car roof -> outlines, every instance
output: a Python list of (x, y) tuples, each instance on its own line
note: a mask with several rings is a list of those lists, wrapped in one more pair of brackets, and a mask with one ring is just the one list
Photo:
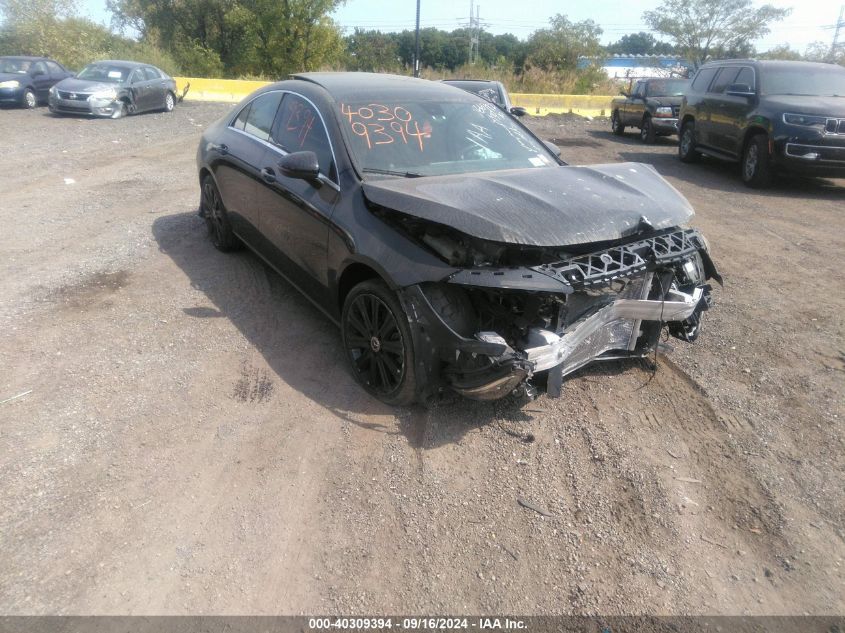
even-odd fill
[(36, 56), (10, 55), (4, 55), (0, 57), (0, 59), (18, 60), (25, 61), (53, 61), (49, 58)]
[(351, 101), (371, 99), (377, 94), (379, 98), (392, 100), (404, 98), (435, 99), (447, 99), (451, 101), (473, 101), (477, 97), (456, 87), (441, 82), (391, 74), (356, 72), (316, 72), (291, 75), (294, 80), (305, 81), (321, 86), (336, 100)]
[(711, 61), (704, 64), (701, 68), (712, 67), (726, 65), (744, 65), (753, 64), (764, 69), (779, 69), (783, 70), (788, 69), (837, 69), (845, 71), (843, 67), (834, 64), (819, 62), (776, 60), (736, 59)]
[(486, 83), (491, 83), (496, 84), (501, 83), (496, 80), (478, 79), (451, 79), (444, 79), (440, 81), (447, 83), (463, 83), (467, 82)]
[(125, 66), (129, 68), (135, 68), (145, 66), (153, 66), (152, 64), (148, 64), (139, 62), (123, 60), (99, 60), (88, 63), (88, 65), (95, 64), (105, 64), (118, 65)]

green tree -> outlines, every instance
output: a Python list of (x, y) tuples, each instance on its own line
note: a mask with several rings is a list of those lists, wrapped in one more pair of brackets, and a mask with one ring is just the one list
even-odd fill
[(373, 72), (390, 70), (397, 71), (400, 67), (400, 63), (396, 35), (373, 30), (364, 30), (356, 28), (354, 32), (345, 38), (345, 47), (346, 51), (345, 64), (347, 70), (351, 70)]
[(643, 21), (654, 30), (670, 37), (679, 51), (697, 66), (710, 57), (724, 57), (730, 52), (753, 50), (750, 46), (751, 42), (769, 33), (769, 24), (784, 18), (790, 13), (791, 9), (780, 9), (768, 4), (755, 8), (750, 0), (664, 0), (658, 8), (643, 14)]
[(574, 69), (577, 65), (579, 56), (597, 56), (601, 49), (599, 38), (603, 30), (592, 20), (573, 23), (564, 15), (558, 14), (549, 20), (552, 27), (535, 31), (530, 37), (527, 44), (528, 54), (528, 63), (546, 70)]
[(674, 48), (670, 43), (659, 41), (650, 33), (642, 32), (624, 35), (617, 41), (611, 44), (606, 47), (607, 52), (611, 54), (630, 54), (649, 55), (674, 54)]

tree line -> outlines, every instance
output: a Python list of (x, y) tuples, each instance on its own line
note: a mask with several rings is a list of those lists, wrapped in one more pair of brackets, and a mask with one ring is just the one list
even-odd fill
[[(171, 73), (205, 77), (278, 78), (297, 71), (323, 69), (406, 72), (413, 66), (414, 31), (386, 32), (357, 29), (347, 34), (330, 16), (343, 0), (106, 0), (114, 19), (111, 30), (79, 16), (74, 0), (0, 0), (0, 54), (41, 54), (55, 57), (74, 69), (97, 57), (128, 57), (156, 64)], [(653, 32), (631, 33), (608, 45), (601, 45), (602, 27), (590, 19), (576, 22), (561, 14), (551, 17), (548, 27), (539, 29), (523, 40), (512, 34), (479, 33), (478, 67), (468, 70), (470, 31), (423, 28), (420, 33), (421, 64), (435, 73), (465, 73), (526, 77), (545, 73), (567, 77), (588, 92), (602, 81), (594, 69), (578, 68), (581, 55), (598, 60), (613, 54), (679, 55), (696, 65), (709, 58), (754, 56), (753, 41), (769, 32), (769, 25), (786, 17), (790, 11), (767, 5), (754, 7), (751, 0), (664, 0), (656, 10), (644, 12), (643, 19)], [(824, 46), (816, 45), (803, 54), (786, 46), (771, 51), (788, 59), (825, 56)]]

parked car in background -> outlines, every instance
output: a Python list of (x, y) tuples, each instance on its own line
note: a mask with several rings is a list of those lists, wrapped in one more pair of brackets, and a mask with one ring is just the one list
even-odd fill
[(516, 392), (532, 393), (532, 376), (546, 376), (548, 393), (558, 396), (563, 377), (596, 360), (643, 357), (654, 351), (665, 323), (680, 340), (696, 340), (703, 311), (709, 307), (708, 278), (718, 278), (702, 234), (687, 226), (694, 213), (688, 201), (649, 165), (630, 163), (575, 167), (561, 162), (556, 151), (496, 105), (450, 85), (406, 77), (365, 73), (308, 73), (261, 88), (203, 132), (197, 155), (200, 207), (214, 245), (224, 252), (246, 243), (339, 325), (352, 376), (371, 394), (389, 404), (408, 404), (448, 389), (473, 399), (492, 400)]
[(625, 98), (614, 98), (611, 105), (611, 123), (613, 134), (622, 135), (627, 126), (639, 128), (642, 141), (649, 144), (654, 143), (657, 136), (678, 134), (678, 116), (681, 103), (689, 84), (688, 79), (658, 78), (638, 80), (631, 92), (624, 91), (620, 94)]
[(49, 105), (51, 112), (59, 114), (82, 114), (102, 117), (119, 118), (125, 115), (157, 110), (171, 112), (176, 105), (176, 85), (174, 80), (161, 70), (153, 66), (129, 61), (99, 61), (88, 65), (76, 77), (64, 79), (49, 90)]
[(74, 75), (56, 61), (43, 57), (21, 56), (2, 56), (0, 60), (0, 104), (18, 105), (27, 108), (34, 108), (39, 104), (47, 101), (49, 88), (62, 80)]
[(524, 116), (528, 112), (522, 107), (512, 105), (509, 94), (503, 84), (499, 81), (466, 79), (456, 80), (442, 80), (442, 82), (459, 88), (471, 93), (476, 94), (495, 104), (507, 112), (518, 117)]
[(820, 176), (845, 177), (845, 68), (831, 64), (788, 61), (730, 60), (705, 64), (699, 69), (683, 102), (680, 114), (681, 126), (679, 149), (679, 159), (688, 163), (697, 161), (702, 154), (741, 164), (742, 180), (751, 187), (769, 186), (778, 171)]

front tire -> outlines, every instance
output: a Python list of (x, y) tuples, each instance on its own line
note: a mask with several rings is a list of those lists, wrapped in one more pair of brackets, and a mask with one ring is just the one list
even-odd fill
[(656, 139), (656, 133), (650, 116), (645, 116), (641, 124), (640, 137), (644, 144), (654, 144)]
[(354, 378), (366, 391), (388, 405), (410, 405), (416, 398), (416, 379), (415, 375), (413, 341), (407, 317), (396, 296), (383, 281), (371, 279), (358, 284), (349, 292), (344, 303), (341, 320), (343, 342)]
[(32, 89), (27, 88), (24, 92), (22, 100), (22, 104), (24, 108), (29, 109), (34, 109), (37, 105), (37, 99), (35, 94)]
[(680, 160), (685, 163), (694, 163), (700, 161), (701, 155), (696, 149), (695, 134), (695, 126), (693, 121), (687, 121), (682, 125), (679, 137), (678, 150)]
[(622, 124), (621, 119), (617, 110), (614, 110), (611, 116), (611, 123), (612, 133), (615, 135), (620, 136), (624, 135), (625, 126)]
[(769, 153), (768, 140), (766, 134), (757, 134), (749, 139), (744, 149), (742, 163), (742, 180), (748, 186), (754, 188), (766, 188), (772, 184), (773, 177)]
[(217, 187), (211, 176), (207, 176), (202, 180), (201, 203), (201, 216), (205, 218), (212, 244), (222, 252), (228, 252), (237, 249), (240, 245), (240, 241), (232, 230), (228, 215)]

